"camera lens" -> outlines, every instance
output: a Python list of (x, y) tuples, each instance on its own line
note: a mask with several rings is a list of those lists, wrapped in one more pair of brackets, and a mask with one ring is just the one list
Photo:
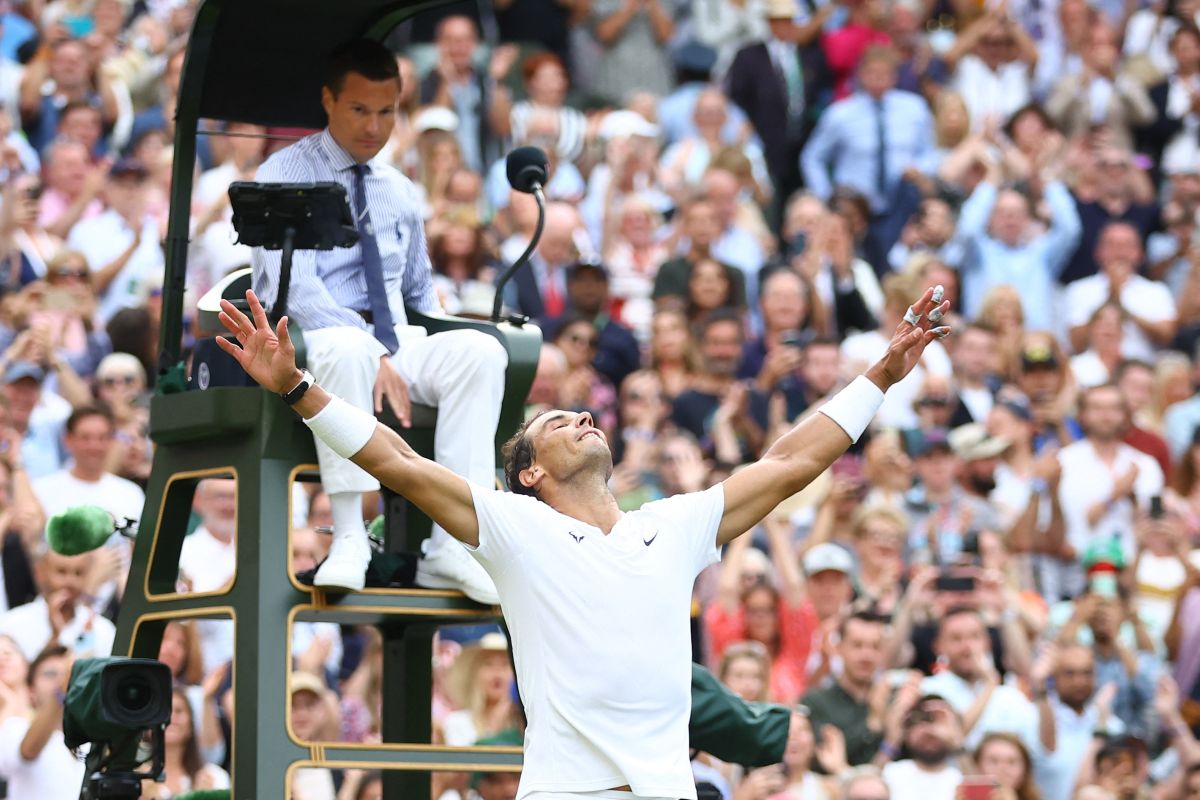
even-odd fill
[(155, 693), (153, 688), (143, 675), (128, 674), (123, 676), (116, 689), (116, 696), (121, 706), (129, 713), (138, 713), (144, 710), (152, 702)]

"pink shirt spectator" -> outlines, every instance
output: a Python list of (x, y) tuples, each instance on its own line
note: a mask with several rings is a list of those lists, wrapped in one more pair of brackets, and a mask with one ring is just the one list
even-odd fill
[[(771, 701), (783, 703), (794, 703), (802, 696), (806, 687), (806, 667), (814, 636), (819, 623), (811, 602), (805, 601), (801, 606), (792, 606), (780, 599), (778, 611), (780, 640), (778, 653), (772, 658), (769, 693)], [(746, 639), (744, 611), (740, 606), (731, 613), (717, 603), (712, 603), (704, 613), (705, 630), (714, 662), (719, 660), (728, 646)]]
[[(47, 187), (40, 200), (39, 225), (44, 228), (53, 223), (67, 210), (71, 203), (71, 199), (58, 190)], [(105, 209), (99, 199), (93, 199), (85, 209), (80, 219), (87, 219), (99, 215)]]

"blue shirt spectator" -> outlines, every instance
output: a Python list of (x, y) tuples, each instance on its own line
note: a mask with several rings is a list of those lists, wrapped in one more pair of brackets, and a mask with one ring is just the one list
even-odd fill
[(801, 166), (809, 190), (824, 200), (828, 200), (836, 186), (849, 186), (869, 198), (872, 210), (878, 213), (889, 209), (891, 195), (906, 170), (922, 161), (934, 147), (933, 118), (925, 101), (917, 95), (895, 89), (896, 69), (889, 50), (875, 50), (865, 56), (859, 71), (862, 90), (832, 105), (822, 116), (801, 155)]
[(1044, 233), (1032, 238), (1025, 238), (1032, 219), (1027, 198), (1014, 191), (1001, 192), (993, 182), (986, 181), (979, 184), (963, 207), (959, 222), (959, 235), (969, 244), (963, 272), (963, 312), (972, 319), (979, 314), (984, 297), (991, 288), (1005, 284), (1020, 287), (1027, 330), (1054, 329), (1054, 282), (1080, 239), (1080, 222), (1073, 199), (1064, 185), (1058, 182), (1048, 184), (1043, 194), (1051, 212), (1050, 228)]

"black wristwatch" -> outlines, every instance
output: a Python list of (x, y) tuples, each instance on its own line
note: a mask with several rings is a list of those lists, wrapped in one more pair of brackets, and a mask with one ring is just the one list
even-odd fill
[(290, 406), (294, 405), (302, 398), (309, 388), (315, 384), (315, 377), (307, 370), (303, 370), (300, 381), (297, 385), (289, 391), (281, 394), (282, 399)]

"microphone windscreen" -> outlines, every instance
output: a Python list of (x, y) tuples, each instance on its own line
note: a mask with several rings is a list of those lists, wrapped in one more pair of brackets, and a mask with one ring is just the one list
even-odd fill
[(533, 193), (536, 184), (544, 186), (548, 180), (549, 161), (546, 153), (539, 148), (531, 146), (523, 146), (515, 149), (508, 154), (506, 161), (506, 171), (508, 180), (511, 186), (518, 191), (525, 193)]
[(50, 518), (47, 524), (46, 536), (50, 549), (59, 554), (67, 556), (79, 555), (96, 549), (104, 545), (115, 531), (114, 519), (108, 511), (93, 505), (84, 505), (68, 509)]

